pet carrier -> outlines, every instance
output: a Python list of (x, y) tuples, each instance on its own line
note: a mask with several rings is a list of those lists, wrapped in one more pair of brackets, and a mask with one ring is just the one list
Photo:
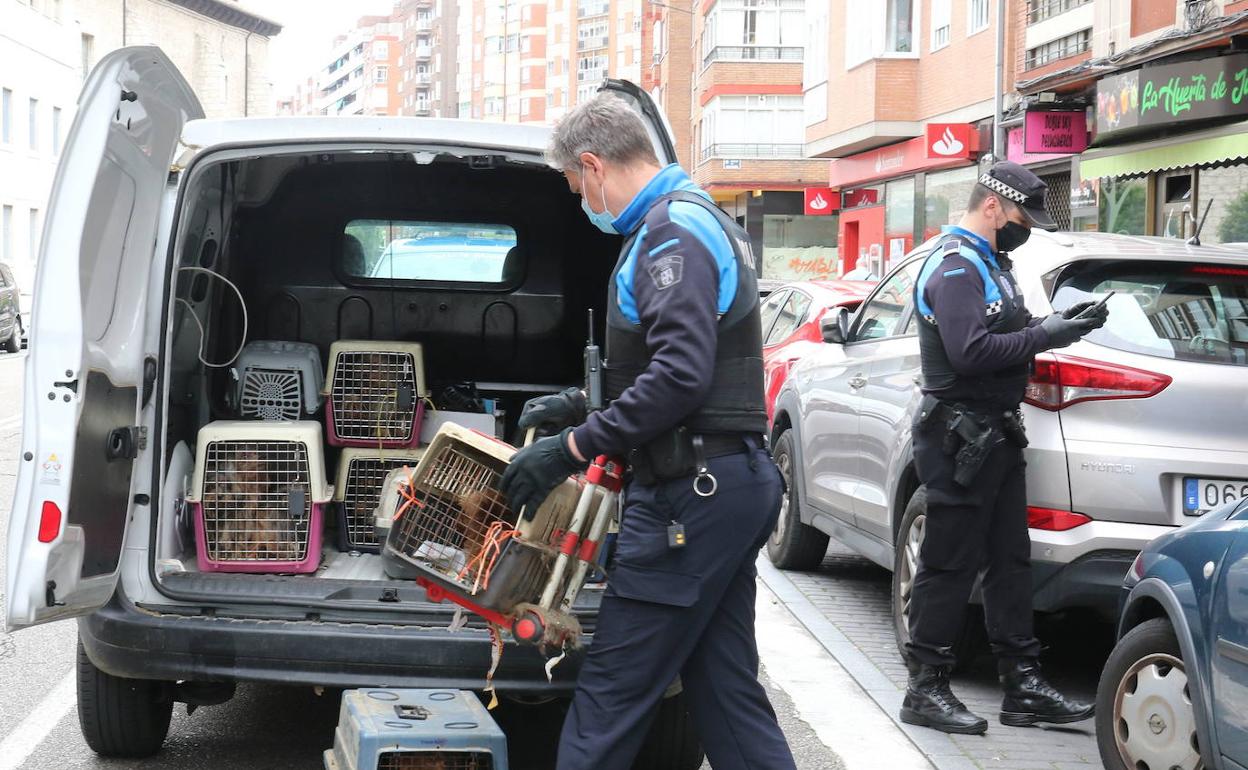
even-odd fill
[(314, 344), (277, 341), (255, 341), (247, 345), (240, 354), (236, 368), (238, 380), (234, 394), (234, 406), (241, 417), (256, 417), (268, 420), (299, 420), (303, 414), (312, 415), (320, 407), (323, 387), (323, 372), (319, 352)]
[(416, 343), (361, 341), (339, 341), (331, 345), (326, 388), (326, 422), (330, 445), (388, 448), (416, 447), (420, 442), (420, 425), (428, 395), (421, 346)]
[(415, 468), (423, 450), (362, 448), (346, 448), (341, 452), (334, 490), (334, 499), (338, 509), (338, 545), (342, 551), (379, 552), (380, 544), (375, 525), (375, 513), (390, 472), (406, 467)]
[[(405, 478), (393, 478), (378, 508), (378, 518), (393, 520), (383, 550), (387, 573), (392, 577), (414, 579), (424, 585), (431, 601), (448, 599), (511, 631), (522, 641), (576, 642), (580, 629), (568, 611), (585, 573), (581, 566), (592, 562), (612, 511), (619, 480), (619, 465), (591, 467), (592, 484), (572, 478), (555, 488), (530, 521), (510, 510), (497, 485), (515, 448), (505, 443), (449, 423), (439, 430), (416, 469)], [(597, 517), (586, 530), (591, 505)], [(567, 567), (574, 558), (577, 563), (568, 575)]]
[(366, 689), (343, 692), (339, 723), (335, 731), (333, 748), (324, 753), (325, 770), (508, 770), (506, 737), (477, 698), (471, 692), (444, 690)]
[(316, 571), (320, 560), (323, 508), (332, 498), (332, 489), (326, 484), (320, 424), (310, 420), (297, 422), (227, 421), (210, 423), (199, 431), (196, 461), (191, 491), (187, 499), (194, 513), (198, 567), (203, 571), (303, 573)]

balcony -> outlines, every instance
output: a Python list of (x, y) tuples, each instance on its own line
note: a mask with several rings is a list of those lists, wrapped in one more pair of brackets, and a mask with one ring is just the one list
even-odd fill
[(768, 61), (801, 62), (803, 58), (804, 47), (796, 46), (751, 46), (716, 46), (706, 53), (703, 62), (704, 67), (708, 66), (715, 61)]
[(1091, 2), (1093, 0), (1029, 0), (1027, 15), (1027, 24), (1034, 24)]
[(432, 73), (424, 72), (416, 73), (413, 78), (415, 82), (418, 86), (428, 86), (432, 81)]
[(433, 113), (433, 109), (431, 103), (427, 102), (417, 102), (413, 109), (413, 115), (420, 117), (430, 117)]
[(433, 53), (432, 46), (426, 45), (421, 46), (416, 46), (413, 54), (413, 58), (419, 60), (426, 60), (432, 58)]
[(578, 70), (577, 75), (577, 83), (597, 83), (603, 80), (607, 74), (607, 70), (605, 69), (585, 70)]
[(582, 51), (594, 50), (607, 48), (608, 41), (606, 36), (591, 37), (578, 39), (577, 50)]
[(700, 159), (704, 161), (716, 157), (735, 159), (741, 158), (760, 159), (804, 159), (804, 145), (800, 143), (717, 143), (703, 148)]
[(583, 19), (591, 17), (604, 16), (609, 12), (609, 2), (606, 0), (579, 0), (577, 8), (577, 14), (579, 19)]
[(430, 31), (433, 27), (433, 21), (432, 17), (417, 17), (414, 23), (414, 28), (418, 31)]

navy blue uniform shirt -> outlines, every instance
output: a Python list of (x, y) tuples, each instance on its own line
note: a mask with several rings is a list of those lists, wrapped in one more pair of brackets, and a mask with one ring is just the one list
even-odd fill
[(728, 237), (713, 214), (696, 204), (678, 201), (658, 204), (664, 208), (650, 218), (653, 228), (642, 222), (661, 195), (677, 190), (688, 190), (709, 198), (677, 164), (666, 166), (642, 189), (614, 221), (617, 231), (628, 234), (641, 227), (616, 277), (617, 305), (626, 319), (641, 328), (651, 360), (639, 378), (605, 409), (594, 413), (573, 433), (577, 449), (588, 459), (600, 454), (621, 455), (674, 427), (703, 403), (711, 385), (716, 351), (718, 319), (734, 302), (737, 280), (737, 264)]

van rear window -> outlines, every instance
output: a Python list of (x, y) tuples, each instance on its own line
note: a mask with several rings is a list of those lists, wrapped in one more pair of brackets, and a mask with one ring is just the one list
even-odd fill
[(510, 273), (518, 268), (513, 257), (517, 241), (515, 230), (508, 225), (449, 222), (362, 219), (349, 222), (343, 233), (340, 257), (342, 270), (347, 276), (384, 281), (398, 280), (498, 284), (506, 282)]
[(1106, 303), (1110, 312), (1106, 325), (1085, 337), (1088, 341), (1115, 349), (1179, 360), (1248, 366), (1248, 268), (1210, 264), (1108, 261), (1088, 264), (1061, 278), (1051, 304), (1060, 311), (1082, 300), (1095, 300), (1113, 290), (1117, 293)]

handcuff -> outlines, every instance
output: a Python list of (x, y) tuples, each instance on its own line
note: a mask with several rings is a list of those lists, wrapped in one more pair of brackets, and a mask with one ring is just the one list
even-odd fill
[[(705, 454), (703, 439), (702, 435), (693, 435), (692, 440), (696, 469), (696, 473), (693, 483), (693, 490), (699, 497), (706, 498), (713, 496), (717, 492), (718, 484), (716, 477), (710, 473)], [(709, 484), (709, 489), (703, 490)]]

